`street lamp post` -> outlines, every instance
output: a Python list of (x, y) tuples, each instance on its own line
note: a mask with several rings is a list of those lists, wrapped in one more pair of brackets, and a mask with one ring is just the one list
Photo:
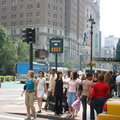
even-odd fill
[(91, 27), (90, 25), (91, 30), (90, 35), (91, 33), (91, 46), (90, 59), (90, 70), (92, 74), (92, 47), (93, 35), (93, 25), (95, 24), (94, 17), (93, 19), (91, 14), (89, 20), (91, 23)]

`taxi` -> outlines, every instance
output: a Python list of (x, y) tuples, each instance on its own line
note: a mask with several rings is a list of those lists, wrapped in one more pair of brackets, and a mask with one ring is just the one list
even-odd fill
[(120, 98), (111, 98), (109, 99), (108, 99), (104, 105), (103, 109), (103, 113), (102, 113), (98, 115), (98, 119), (96, 120), (120, 120)]

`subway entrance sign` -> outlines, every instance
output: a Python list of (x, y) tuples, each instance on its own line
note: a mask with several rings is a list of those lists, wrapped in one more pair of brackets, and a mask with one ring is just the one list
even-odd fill
[(55, 38), (51, 38), (50, 41), (50, 53), (63, 53), (63, 39), (61, 38), (56, 38), (58, 37)]

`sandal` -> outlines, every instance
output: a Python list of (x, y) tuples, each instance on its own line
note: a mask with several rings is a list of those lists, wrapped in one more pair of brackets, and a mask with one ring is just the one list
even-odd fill
[(64, 118), (71, 118), (72, 115), (70, 113), (69, 115)]
[(25, 120), (32, 120), (30, 118), (26, 118)]
[(74, 119), (75, 118), (74, 115), (70, 115), (72, 116), (70, 118)]

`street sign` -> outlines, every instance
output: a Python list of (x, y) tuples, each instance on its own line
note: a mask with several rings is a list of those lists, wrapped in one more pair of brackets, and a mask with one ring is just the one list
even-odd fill
[(63, 53), (63, 39), (61, 38), (51, 38), (50, 41), (50, 53)]

